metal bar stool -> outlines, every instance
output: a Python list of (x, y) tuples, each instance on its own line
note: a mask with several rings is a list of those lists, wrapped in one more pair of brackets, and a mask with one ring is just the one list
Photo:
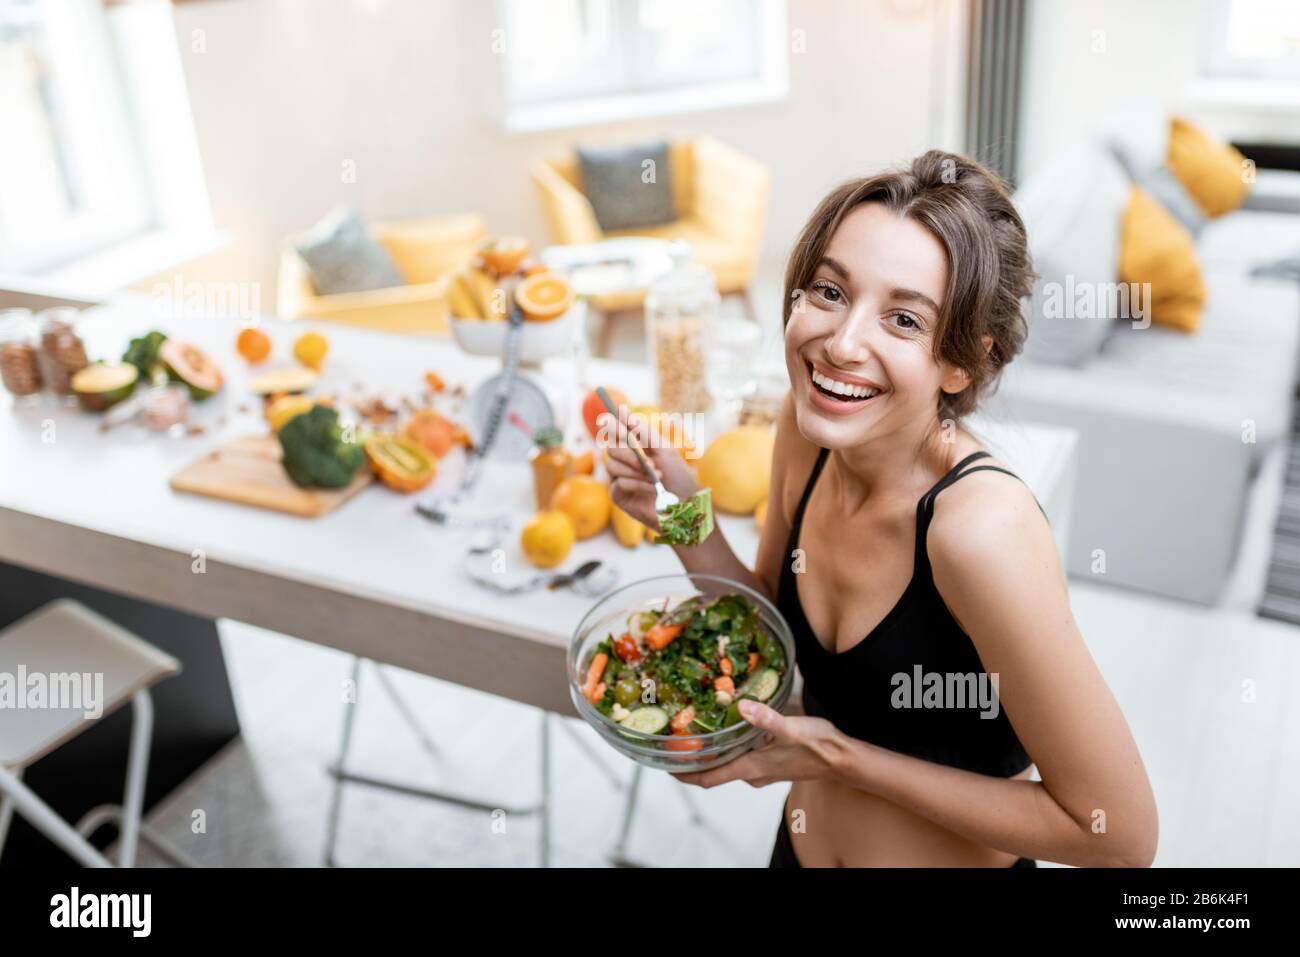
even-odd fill
[[(324, 862), (327, 867), (339, 866), (336, 853), (341, 822), (343, 785), (352, 783), (480, 811), (504, 810), (510, 816), (539, 817), (539, 865), (549, 868), (551, 843), (550, 790), (552, 769), (550, 739), (551, 713), (542, 711), (539, 732), (539, 761), (540, 797), (534, 805), (516, 806), (485, 800), (445, 790), (420, 787), (400, 781), (361, 774), (348, 769), (347, 764), (351, 750), (353, 732), (361, 697), (362, 658), (354, 658), (351, 673), (352, 686), (357, 700), (345, 706), (344, 720), (336, 760), (326, 768), (333, 780), (327, 823)], [(373, 662), (380, 686), (393, 703), (402, 722), (407, 725), (425, 753), (435, 761), (439, 758), (437, 747), (422, 727), (414, 710), (401, 695), (381, 664)], [(576, 722), (561, 717), (559, 725), (619, 791), (623, 789), (624, 783), (577, 731)]]
[[(41, 607), (0, 632), (0, 674), (12, 680), (16, 699), (0, 723), (0, 851), (4, 844), (15, 811), (81, 864), (90, 867), (112, 867), (110, 860), (87, 840), (104, 823), (115, 822), (121, 830), (116, 864), (132, 868), (141, 840), (176, 865), (194, 866), (178, 849), (142, 825), (144, 791), (153, 726), (153, 710), (148, 688), (180, 671), (180, 662), (99, 614), (71, 599), (59, 599)], [(21, 781), (25, 769), (130, 702), (133, 712), (123, 805), (94, 808), (73, 827)], [(45, 683), (47, 693), (39, 703), (24, 700), (33, 675)], [(94, 686), (87, 698), (86, 679)]]

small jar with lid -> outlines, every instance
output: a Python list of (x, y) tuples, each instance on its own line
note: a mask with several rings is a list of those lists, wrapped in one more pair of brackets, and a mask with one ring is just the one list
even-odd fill
[(177, 436), (184, 434), (191, 407), (189, 390), (181, 384), (156, 385), (148, 389), (143, 398), (141, 414), (143, 422), (149, 429)]
[(553, 492), (560, 483), (574, 473), (574, 459), (563, 445), (563, 433), (556, 427), (545, 427), (534, 431), (533, 438), (536, 446), (530, 457), (533, 474), (536, 504), (539, 509), (548, 509)]
[(77, 325), (80, 314), (79, 310), (69, 307), (58, 307), (44, 310), (36, 315), (40, 339), (39, 360), (41, 378), (45, 387), (56, 395), (66, 397), (70, 401), (76, 401), (71, 383), (72, 377), (89, 364), (84, 344), (77, 331)]
[(15, 397), (15, 401), (27, 404), (38, 402), (42, 384), (38, 355), (39, 349), (39, 337), (36, 324), (29, 309), (22, 308), (0, 309), (0, 379), (5, 389)]
[(711, 403), (707, 380), (708, 335), (718, 314), (720, 299), (713, 274), (704, 266), (691, 261), (691, 249), (685, 242), (675, 241), (670, 248), (673, 266), (669, 272), (651, 285), (646, 298), (645, 317), (648, 350), (654, 374), (659, 406), (666, 412), (693, 413), (708, 411)]

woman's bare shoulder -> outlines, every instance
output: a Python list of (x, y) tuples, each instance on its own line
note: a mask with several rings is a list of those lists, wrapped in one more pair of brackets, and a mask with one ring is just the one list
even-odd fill
[(803, 483), (810, 472), (821, 449), (805, 437), (799, 430), (792, 396), (788, 391), (777, 419), (771, 478), (773, 491), (779, 493), (782, 512), (788, 523), (792, 518)]

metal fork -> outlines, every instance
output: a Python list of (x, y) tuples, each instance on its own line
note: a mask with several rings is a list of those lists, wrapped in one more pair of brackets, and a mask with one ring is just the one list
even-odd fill
[[(646, 476), (655, 485), (655, 510), (657, 514), (664, 514), (668, 508), (680, 502), (678, 496), (667, 490), (657, 476), (653, 466), (634, 438), (630, 427), (627, 432), (629, 446), (634, 452)], [(602, 385), (594, 390), (609, 412), (618, 420), (618, 409)]]

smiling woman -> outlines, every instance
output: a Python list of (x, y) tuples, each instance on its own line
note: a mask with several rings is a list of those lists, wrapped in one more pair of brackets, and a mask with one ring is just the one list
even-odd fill
[[(1031, 492), (960, 424), (1023, 346), (1027, 330), (1020, 306), (1033, 280), (1024, 227), (1001, 179), (972, 160), (932, 150), (903, 169), (845, 183), (822, 201), (798, 238), (786, 272), (785, 347), (791, 390), (778, 423), (767, 512), (755, 570), (737, 560), (719, 529), (699, 545), (674, 549), (688, 571), (729, 577), (771, 595), (793, 631), (805, 715), (783, 715), (763, 704), (743, 703), (745, 719), (769, 733), (771, 743), (717, 769), (677, 777), (705, 788), (740, 779), (755, 786), (792, 781), (772, 858), (773, 866), (1034, 866), (1038, 858), (1079, 865), (1148, 865), (1154, 856), (1158, 823), (1154, 799), (1134, 741), (1072, 618), (1066, 581), (1051, 531)], [(615, 448), (609, 462), (615, 504), (654, 527), (653, 489), (625, 448)], [(651, 455), (666, 487), (684, 498), (698, 485), (673, 449), (655, 448)], [(619, 435), (645, 426), (625, 416)], [(897, 693), (910, 679), (918, 682), (916, 693)]]

